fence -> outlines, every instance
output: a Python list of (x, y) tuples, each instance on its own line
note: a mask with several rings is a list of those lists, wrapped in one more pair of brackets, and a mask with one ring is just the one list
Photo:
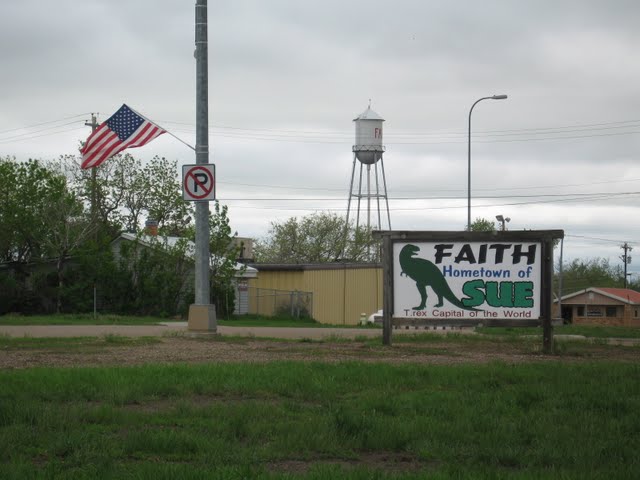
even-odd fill
[[(173, 297), (163, 297), (159, 295), (144, 296), (124, 303), (122, 298), (116, 297), (103, 285), (94, 285), (91, 294), (91, 308), (94, 316), (101, 314), (136, 315), (167, 316), (175, 319), (186, 318), (189, 307), (193, 302), (193, 291), (188, 288)], [(231, 314), (236, 313), (234, 309), (243, 300), (238, 291), (234, 296), (232, 291), (225, 290), (211, 294), (211, 300), (216, 309), (216, 315), (218, 319), (228, 319)], [(86, 296), (86, 306), (90, 307)]]
[(295, 318), (313, 318), (313, 293), (309, 292), (297, 291), (268, 289), (264, 288), (250, 287), (248, 290), (248, 295), (249, 313), (268, 316), (289, 316)]

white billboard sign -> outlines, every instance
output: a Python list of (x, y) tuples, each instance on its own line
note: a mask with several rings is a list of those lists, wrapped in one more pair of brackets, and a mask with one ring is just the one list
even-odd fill
[(444, 320), (473, 318), (480, 322), (484, 319), (537, 319), (541, 316), (542, 275), (541, 242), (474, 241), (470, 242), (458, 241), (420, 242), (393, 242), (393, 316), (404, 318), (426, 318)]

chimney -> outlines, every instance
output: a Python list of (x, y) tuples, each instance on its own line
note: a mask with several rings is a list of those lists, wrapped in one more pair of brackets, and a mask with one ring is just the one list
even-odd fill
[(158, 222), (155, 220), (151, 219), (147, 219), (145, 223), (145, 231), (148, 235), (153, 236), (157, 236), (158, 234)]
[(237, 237), (237, 236), (233, 238), (233, 243), (235, 247), (239, 249), (237, 262), (241, 263), (251, 263), (254, 261), (253, 252), (253, 239), (245, 237)]

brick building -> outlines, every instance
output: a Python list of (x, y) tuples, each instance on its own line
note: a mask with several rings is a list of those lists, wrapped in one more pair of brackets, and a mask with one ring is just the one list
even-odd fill
[[(561, 315), (564, 321), (579, 325), (635, 326), (640, 328), (640, 292), (629, 289), (617, 288), (599, 288), (592, 287), (561, 297)], [(554, 303), (554, 313), (558, 313), (558, 303), (557, 299)]]

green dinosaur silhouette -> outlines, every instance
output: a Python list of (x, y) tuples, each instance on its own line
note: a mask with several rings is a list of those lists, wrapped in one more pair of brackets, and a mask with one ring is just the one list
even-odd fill
[(402, 249), (400, 253), (399, 258), (401, 269), (401, 275), (405, 275), (414, 280), (421, 297), (421, 302), (419, 306), (413, 308), (413, 310), (423, 310), (426, 306), (427, 296), (426, 287), (430, 286), (438, 297), (438, 303), (433, 307), (443, 307), (443, 297), (459, 308), (470, 311), (480, 311), (480, 310), (464, 305), (455, 295), (450, 288), (444, 276), (438, 267), (430, 261), (416, 256), (420, 248), (411, 244), (407, 244)]

